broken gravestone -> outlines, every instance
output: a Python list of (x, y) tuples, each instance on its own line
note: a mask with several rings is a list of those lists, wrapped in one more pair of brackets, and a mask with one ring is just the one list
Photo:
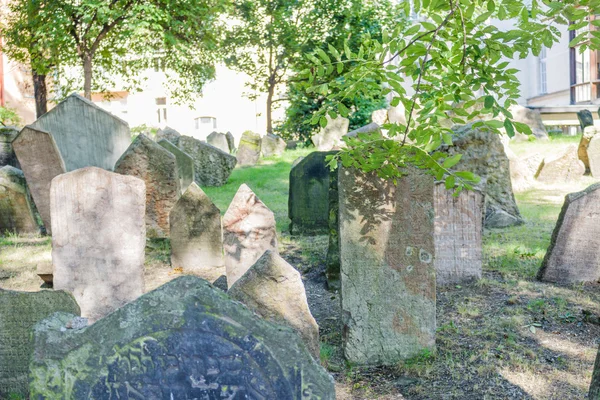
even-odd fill
[(5, 166), (0, 169), (0, 235), (9, 232), (19, 234), (35, 234), (40, 232), (33, 212), (30, 196), (27, 189), (25, 177), (22, 171), (11, 166)]
[(19, 131), (16, 127), (8, 126), (0, 126), (0, 168), (4, 166), (8, 165), (21, 169), (15, 154), (12, 146), (12, 142), (17, 135), (18, 135)]
[(434, 200), (435, 217), (434, 222), (434, 229), (436, 281), (438, 285), (454, 284), (481, 278), (482, 270), (482, 252), (483, 218), (484, 197), (481, 192), (462, 190), (456, 197), (453, 190), (447, 190), (443, 182), (435, 185)]
[(196, 184), (192, 183), (177, 202), (171, 211), (170, 217), (171, 235), (171, 263), (173, 268), (181, 268), (184, 273), (192, 273), (212, 282), (225, 273), (223, 254), (222, 232), (220, 211), (206, 195)]
[(319, 328), (309, 308), (301, 274), (276, 253), (267, 250), (247, 272), (230, 287), (228, 293), (233, 299), (237, 300), (262, 317), (273, 322), (289, 326), (298, 332), (315, 359), (319, 359), (320, 350), (319, 337)]
[(577, 149), (574, 145), (570, 145), (561, 153), (553, 157), (545, 158), (540, 165), (535, 177), (538, 181), (548, 183), (562, 183), (575, 181), (581, 178), (585, 172), (585, 167), (582, 161), (578, 158)]
[(286, 149), (287, 144), (280, 136), (272, 134), (266, 134), (261, 140), (261, 152), (263, 157), (278, 156), (282, 154)]
[(207, 136), (206, 142), (211, 145), (223, 151), (223, 152), (230, 153), (230, 149), (226, 134), (221, 133), (214, 131)]
[(565, 284), (585, 282), (596, 282), (600, 280), (600, 267), (592, 260), (597, 260), (600, 247), (600, 213), (596, 211), (600, 202), (600, 184), (597, 183), (580, 192), (572, 193), (567, 195), (552, 235), (550, 244), (538, 274), (538, 279), (545, 281)]
[(50, 210), (50, 188), (52, 179), (57, 176), (66, 172), (66, 168), (57, 146), (52, 135), (45, 131), (36, 129), (30, 126), (26, 126), (13, 141), (13, 147), (21, 166), (34, 202), (43, 222), (48, 234), (52, 233)]
[(261, 145), (261, 138), (259, 134), (250, 131), (246, 131), (241, 136), (237, 151), (236, 153), (237, 161), (240, 166), (253, 165), (257, 163), (260, 157)]
[(223, 239), (227, 280), (229, 288), (268, 250), (278, 253), (276, 225), (274, 214), (254, 193), (246, 184), (242, 184), (233, 199), (223, 218)]
[(528, 126), (531, 130), (533, 136), (539, 140), (549, 140), (548, 134), (542, 120), (540, 111), (519, 105), (514, 105), (509, 108), (509, 111), (512, 115), (512, 121), (522, 123)]
[(157, 143), (159, 140), (164, 139), (177, 146), (181, 135), (179, 132), (174, 129), (167, 126), (163, 129), (159, 129), (156, 134), (156, 139)]
[(227, 183), (229, 177), (237, 162), (236, 157), (208, 144), (188, 136), (182, 136), (179, 140), (178, 147), (192, 157), (194, 161), (194, 180), (200, 187), (209, 186), (221, 186)]
[(181, 192), (183, 193), (194, 180), (194, 161), (191, 156), (186, 153), (167, 140), (165, 139), (160, 139), (157, 143), (175, 156), (176, 161)]
[(595, 125), (594, 124), (593, 117), (592, 113), (588, 110), (582, 110), (578, 112), (577, 111), (577, 116), (580, 123), (581, 130), (583, 131), (586, 127)]
[(0, 398), (4, 399), (23, 398), (28, 398), (29, 392), (29, 361), (34, 349), (32, 334), (35, 324), (56, 312), (67, 312), (71, 314), (79, 315), (80, 311), (78, 306), (71, 294), (60, 291), (18, 292), (0, 289)]
[(150, 238), (164, 238), (169, 237), (169, 215), (180, 194), (178, 170), (176, 158), (173, 154), (141, 133), (132, 143), (117, 162), (114, 169), (117, 173), (136, 177), (145, 181), (146, 191), (146, 236)]
[(263, 320), (238, 302), (233, 301), (223, 292), (197, 277), (182, 276), (143, 296), (92, 325), (82, 329), (64, 330), (65, 323), (73, 316), (63, 313), (57, 314), (37, 325), (34, 332), (35, 348), (31, 362), (31, 398), (160, 399), (335, 399), (334, 379), (311, 357), (302, 341), (293, 330)]
[(597, 133), (597, 129), (593, 126), (589, 126), (584, 129), (578, 148), (578, 157), (583, 163), (585, 167), (586, 171), (590, 171), (590, 165), (588, 151), (589, 144), (593, 137), (595, 137)]
[(331, 117), (327, 116), (327, 123), (326, 127), (320, 129), (320, 130), (317, 134), (313, 135), (311, 139), (318, 151), (329, 151), (339, 147), (342, 143), (342, 137), (348, 133), (349, 123), (349, 119), (339, 116), (335, 119), (331, 119)]
[(587, 147), (587, 152), (589, 167), (591, 174), (594, 178), (600, 178), (600, 134), (592, 137)]
[(393, 365), (401, 360), (419, 355), (425, 349), (433, 349), (435, 345), (436, 317), (436, 284), (434, 260), (434, 187), (433, 178), (415, 169), (405, 170), (406, 175), (397, 180), (397, 185), (391, 180), (383, 180), (374, 173), (366, 174), (353, 169), (339, 168), (339, 207), (342, 307), (344, 330), (344, 352), (348, 361), (358, 364), (381, 365)]
[(95, 167), (88, 167), (58, 176), (53, 180), (51, 190), (51, 209), (53, 225), (52, 246), (52, 259), (54, 267), (54, 289), (71, 291), (81, 308), (82, 316), (96, 320), (140, 296), (144, 291), (143, 275), (146, 237), (145, 232), (145, 209), (146, 201), (144, 181), (138, 178), (114, 173)]

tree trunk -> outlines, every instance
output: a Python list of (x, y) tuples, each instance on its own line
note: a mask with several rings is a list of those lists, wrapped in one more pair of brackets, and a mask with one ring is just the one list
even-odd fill
[(92, 72), (92, 54), (85, 52), (82, 57), (83, 61), (84, 79), (84, 97), (91, 101)]
[(39, 118), (47, 112), (47, 94), (46, 79), (46, 75), (37, 74), (34, 70), (33, 75), (33, 79), (34, 93), (36, 109), (36, 118)]
[(273, 98), (275, 89), (275, 85), (270, 79), (269, 86), (266, 107), (267, 129), (267, 133), (271, 134), (273, 133), (272, 122), (272, 116)]

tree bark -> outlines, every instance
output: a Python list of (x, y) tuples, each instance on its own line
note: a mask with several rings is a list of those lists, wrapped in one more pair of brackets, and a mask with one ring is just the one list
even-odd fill
[(39, 118), (47, 112), (47, 94), (46, 79), (46, 75), (37, 74), (34, 70), (32, 75), (33, 79), (34, 95), (35, 99), (36, 111), (36, 118)]
[(92, 72), (92, 54), (85, 52), (82, 57), (84, 74), (84, 97), (91, 101)]
[(275, 86), (273, 83), (269, 82), (269, 86), (266, 107), (267, 129), (267, 133), (271, 134), (273, 133), (272, 124), (272, 116), (273, 98), (274, 94)]

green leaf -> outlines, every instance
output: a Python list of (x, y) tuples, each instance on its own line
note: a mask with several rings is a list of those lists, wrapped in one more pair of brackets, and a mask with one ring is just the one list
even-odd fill
[(484, 107), (487, 109), (491, 109), (493, 106), (495, 102), (495, 100), (493, 96), (489, 95), (490, 96), (486, 96), (484, 102)]
[(503, 127), (504, 126), (503, 122), (496, 120), (490, 120), (484, 122), (484, 125), (486, 125), (492, 128), (498, 129)]
[(451, 168), (459, 162), (462, 156), (462, 154), (456, 154), (446, 159), (445, 159), (442, 165), (443, 167), (447, 169)]
[(509, 137), (514, 137), (515, 133), (513, 125), (509, 119), (508, 118), (504, 120), (504, 127)]
[(450, 189), (454, 187), (455, 185), (455, 177), (451, 175), (447, 177), (445, 181), (445, 187), (446, 189)]
[(319, 123), (322, 128), (325, 128), (327, 125), (327, 118), (323, 116), (321, 118), (320, 116)]
[(325, 51), (319, 48), (316, 49), (317, 54), (321, 57), (321, 59), (327, 63), (331, 63), (331, 59), (329, 57), (325, 52)]

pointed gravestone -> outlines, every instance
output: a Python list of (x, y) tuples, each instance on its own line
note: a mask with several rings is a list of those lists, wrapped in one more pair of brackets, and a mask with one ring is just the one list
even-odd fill
[(583, 131), (586, 127), (595, 125), (594, 124), (593, 117), (592, 113), (588, 110), (582, 110), (578, 112), (577, 111), (577, 116), (580, 123), (581, 130)]
[(480, 192), (463, 190), (455, 197), (452, 190), (447, 190), (442, 182), (435, 185), (434, 200), (435, 217), (434, 223), (435, 260), (436, 278), (437, 285), (443, 285), (462, 282), (481, 278), (482, 270), (482, 246), (484, 197)]
[(40, 233), (32, 210), (32, 206), (24, 175), (22, 171), (11, 166), (5, 166), (0, 169), (0, 236), (6, 232), (21, 234), (31, 234)]
[(247, 185), (242, 184), (237, 192), (223, 218), (224, 250), (227, 281), (230, 288), (267, 250), (278, 252), (276, 226), (274, 214), (254, 193)]
[(600, 178), (600, 135), (594, 135), (590, 141), (587, 147), (587, 154), (590, 172), (594, 178)]
[(135, 177), (117, 174), (93, 167), (89, 167), (58, 176), (53, 180), (51, 190), (51, 209), (53, 222), (52, 257), (54, 268), (54, 288), (67, 290), (72, 293), (80, 306), (83, 316), (94, 320), (98, 319), (140, 296), (145, 291), (143, 278), (145, 249), (145, 209), (146, 201), (144, 181)]
[(264, 157), (276, 156), (280, 156), (285, 151), (287, 144), (280, 136), (272, 134), (266, 134), (261, 140), (261, 152)]
[(208, 144), (191, 137), (183, 136), (179, 140), (178, 147), (192, 157), (194, 161), (194, 172), (195, 176), (194, 180), (200, 187), (209, 186), (221, 186), (227, 183), (228, 178), (235, 167), (237, 161), (235, 157)]
[(66, 168), (54, 139), (52, 135), (47, 132), (26, 126), (13, 141), (13, 147), (21, 166), (34, 202), (49, 235), (52, 231), (51, 227), (50, 204), (50, 187), (52, 179), (57, 176), (66, 172)]
[(35, 324), (56, 312), (65, 312), (79, 316), (80, 310), (73, 296), (63, 291), (18, 292), (0, 289), (0, 399), (29, 398), (29, 361), (34, 349), (32, 334)]
[(220, 211), (206, 195), (196, 184), (192, 183), (173, 208), (170, 215), (171, 237), (171, 263), (174, 268), (181, 268), (184, 273), (192, 273), (212, 282), (225, 273), (223, 254), (222, 232)]
[(36, 120), (31, 126), (32, 128), (49, 132), (53, 137), (64, 161), (66, 170), (70, 171), (89, 166), (99, 167), (108, 170), (112, 170), (116, 162), (132, 141), (128, 124), (124, 121), (77, 94), (73, 94)]
[(233, 299), (237, 300), (262, 317), (268, 320), (290, 326), (298, 332), (315, 358), (319, 359), (320, 348), (319, 343), (319, 328), (309, 308), (301, 274), (277, 254), (267, 250), (256, 263), (238, 280), (230, 288), (228, 293)]
[(261, 138), (259, 134), (247, 131), (242, 134), (237, 151), (236, 155), (238, 164), (242, 166), (249, 165), (253, 165), (257, 163), (260, 157), (261, 145)]
[(144, 181), (146, 186), (146, 236), (150, 238), (164, 238), (169, 236), (169, 215), (180, 194), (178, 170), (175, 156), (167, 150), (141, 133), (131, 144), (115, 165), (115, 172), (120, 174), (134, 176)]
[(0, 168), (7, 165), (12, 166), (16, 168), (21, 168), (19, 164), (15, 154), (12, 146), (12, 142), (17, 135), (18, 135), (19, 131), (16, 127), (8, 126), (0, 126)]
[(585, 167), (583, 162), (578, 157), (577, 148), (573, 145), (566, 148), (563, 152), (553, 157), (545, 158), (540, 165), (535, 177), (538, 181), (548, 183), (563, 183), (575, 181), (581, 178), (585, 172)]
[(156, 134), (156, 141), (160, 141), (162, 139), (168, 140), (168, 141), (177, 146), (181, 135), (179, 132), (174, 129), (167, 126), (163, 129), (159, 129)]
[(318, 151), (329, 151), (340, 146), (342, 143), (342, 137), (348, 133), (349, 119), (339, 116), (335, 119), (332, 119), (327, 115), (327, 126), (321, 129), (317, 134), (313, 135), (311, 139)]
[(596, 282), (600, 280), (600, 266), (594, 261), (598, 259), (600, 246), (600, 211), (598, 211), (600, 203), (600, 184), (595, 184), (581, 192), (568, 194), (566, 198), (551, 238), (551, 242), (538, 274), (538, 279), (545, 281), (565, 284), (585, 282)]
[(226, 135), (215, 131), (215, 132), (210, 133), (207, 137), (206, 142), (211, 145), (221, 150), (226, 153), (230, 153), (230, 148)]
[(374, 173), (365, 174), (352, 169), (341, 168), (339, 172), (339, 201), (342, 308), (344, 328), (344, 352), (348, 361), (358, 364), (391, 365), (401, 360), (419, 355), (425, 349), (434, 348), (436, 325), (436, 288), (434, 258), (434, 185), (431, 177), (415, 170), (406, 170), (407, 175), (399, 179), (396, 186), (393, 180), (383, 180)]
[(191, 156), (186, 153), (167, 140), (165, 139), (160, 139), (157, 143), (173, 154), (176, 158), (176, 162), (177, 166), (181, 192), (185, 192), (189, 186), (194, 180), (194, 162)]
[(302, 341), (293, 330), (265, 321), (238, 302), (233, 301), (223, 292), (197, 277), (185, 276), (176, 279), (145, 295), (91, 326), (76, 330), (63, 329), (71, 316), (59, 313), (35, 327), (35, 349), (31, 363), (31, 399), (61, 398), (84, 399), (316, 399), (335, 400), (334, 379), (311, 357)]

